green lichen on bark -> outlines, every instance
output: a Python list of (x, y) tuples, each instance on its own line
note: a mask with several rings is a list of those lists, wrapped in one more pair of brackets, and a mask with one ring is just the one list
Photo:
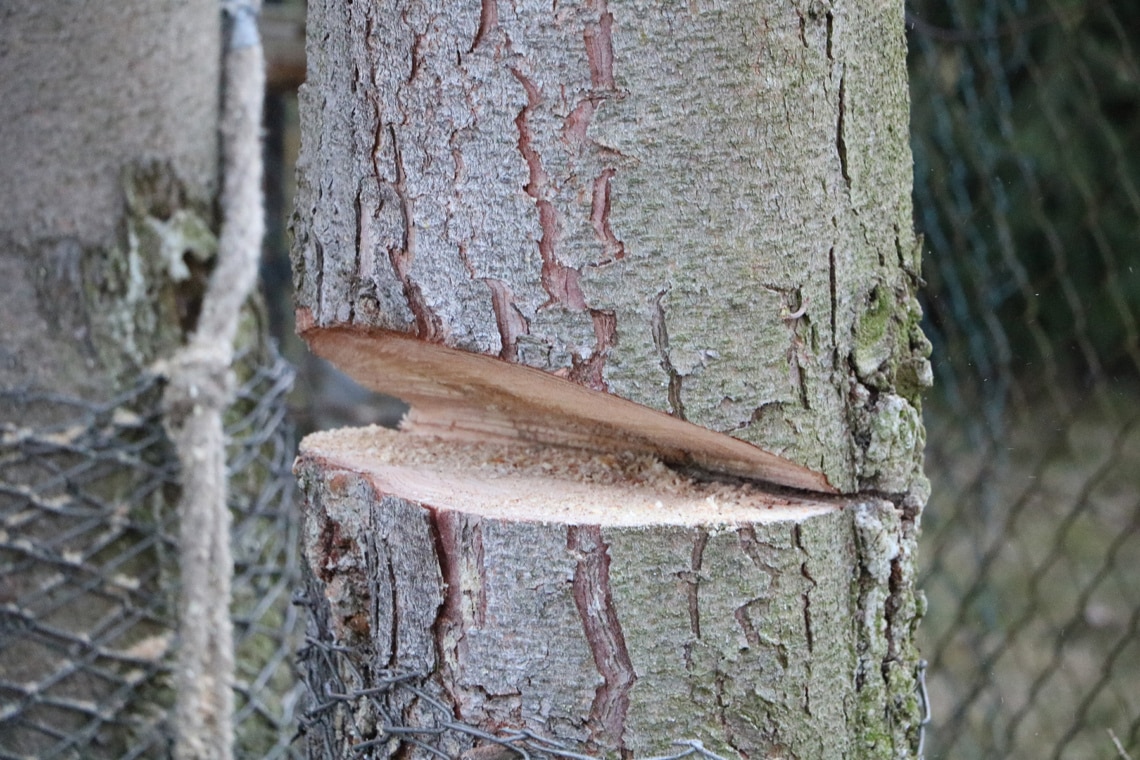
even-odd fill
[[(112, 378), (128, 378), (149, 367), (152, 362), (177, 348), (193, 328), (217, 245), (208, 201), (193, 197), (168, 163), (143, 161), (124, 169), (122, 183), (124, 210), (118, 242), (112, 246), (90, 248), (77, 252), (77, 296), (82, 300), (86, 323), (76, 327), (84, 332), (88, 349)], [(49, 271), (40, 284), (47, 291), (60, 287)]]
[(856, 696), (857, 704), (854, 728), (861, 756), (902, 760), (916, 756), (924, 713), (917, 684), (920, 658), (914, 639), (914, 631), (925, 609), (925, 600), (916, 585), (916, 530), (912, 515), (885, 500), (869, 500), (850, 507), (859, 556), (859, 572), (853, 582), (852, 594), (855, 604), (857, 639)]

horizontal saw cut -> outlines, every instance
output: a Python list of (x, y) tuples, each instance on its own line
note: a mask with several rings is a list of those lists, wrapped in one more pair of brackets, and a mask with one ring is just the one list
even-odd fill
[(411, 407), (400, 426), (403, 431), (446, 439), (476, 441), (515, 441), (596, 452), (648, 454), (674, 466), (746, 479), (798, 490), (832, 494), (837, 492), (824, 476), (756, 446), (604, 392), (592, 390), (546, 372), (492, 357), (460, 350), (386, 330), (351, 326), (315, 327), (303, 311), (298, 314), (298, 331), (314, 352), (369, 389), (401, 399)]
[(840, 498), (811, 493), (770, 493), (750, 483), (698, 482), (664, 466), (656, 457), (641, 453), (603, 453), (572, 449), (557, 451), (544, 444), (527, 444), (520, 441), (455, 441), (408, 435), (377, 426), (322, 431), (304, 437), (297, 470), (315, 467), (314, 472), (346, 471), (360, 474), (381, 494), (393, 495), (423, 505), (500, 521), (615, 527), (793, 524), (836, 511), (846, 503)]

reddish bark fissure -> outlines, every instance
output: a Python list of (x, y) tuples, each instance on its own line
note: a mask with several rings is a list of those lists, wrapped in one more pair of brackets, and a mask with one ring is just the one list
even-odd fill
[(592, 389), (606, 391), (608, 387), (604, 378), (604, 366), (609, 347), (613, 345), (617, 331), (616, 315), (612, 311), (590, 310), (594, 328), (595, 346), (590, 355), (584, 360), (572, 359), (573, 365), (568, 375), (569, 379)]
[(567, 529), (567, 547), (578, 557), (572, 584), (573, 592), (586, 640), (603, 683), (596, 690), (588, 721), (594, 742), (604, 748), (622, 748), (626, 717), (630, 704), (630, 693), (636, 678), (620, 622), (614, 604), (609, 581), (610, 559), (600, 526), (572, 526)]
[[(433, 510), (431, 522), (436, 552), (444, 585), (443, 602), (438, 611), (433, 633), (437, 649), (441, 681), (456, 707), (458, 717), (470, 713), (469, 697), (459, 685), (462, 676), (457, 670), (464, 658), (466, 632), (468, 628), (484, 626), (486, 619), (485, 571), (483, 549), (482, 525), (478, 518), (453, 512)], [(465, 583), (465, 578), (474, 575), (479, 579), (473, 591), (470, 583)]]
[(500, 336), (500, 358), (510, 361), (516, 361), (518, 353), (518, 340), (520, 336), (528, 334), (529, 330), (525, 317), (515, 304), (512, 292), (505, 281), (494, 278), (482, 278), (491, 292), (492, 306)]
[(498, 25), (498, 0), (482, 0), (481, 5), (479, 26), (472, 44), (470, 51), (473, 51), (481, 45)]
[(616, 171), (612, 168), (607, 168), (594, 180), (591, 211), (591, 223), (598, 238), (602, 242), (603, 252), (603, 258), (594, 266), (603, 266), (622, 259), (626, 256), (623, 242), (617, 238), (612, 228), (610, 220), (611, 204), (611, 181)]
[(415, 321), (417, 334), (422, 339), (434, 341), (442, 339), (443, 331), (441, 320), (429, 307), (418, 284), (410, 277), (410, 269), (416, 254), (416, 233), (414, 211), (414, 202), (408, 192), (402, 155), (394, 126), (388, 125), (394, 158), (396, 173), (396, 181), (393, 187), (400, 201), (404, 227), (403, 246), (389, 248), (388, 253), (392, 267), (403, 288), (405, 298)]
[(541, 235), (538, 245), (542, 262), (541, 283), (551, 299), (543, 306), (560, 305), (575, 311), (581, 311), (587, 308), (585, 298), (579, 285), (580, 272), (560, 262), (555, 255), (555, 245), (558, 235), (558, 226), (556, 209), (548, 197), (549, 189), (549, 177), (543, 165), (541, 156), (534, 146), (530, 123), (530, 113), (541, 104), (542, 96), (537, 85), (517, 67), (512, 67), (511, 72), (523, 87), (527, 97), (527, 103), (516, 117), (515, 122), (518, 132), (518, 148), (528, 168), (529, 180), (524, 191), (534, 199), (538, 211)]
[[(594, 324), (595, 344), (587, 358), (574, 360), (568, 376), (572, 380), (596, 390), (608, 390), (603, 376), (606, 357), (617, 336), (616, 314), (609, 310), (590, 308), (580, 286), (581, 271), (561, 262), (556, 253), (559, 230), (558, 210), (549, 198), (551, 182), (535, 144), (530, 122), (532, 111), (541, 104), (543, 96), (539, 86), (516, 65), (510, 71), (524, 89), (528, 101), (514, 121), (518, 130), (518, 148), (528, 168), (528, 183), (524, 190), (535, 200), (541, 233), (538, 245), (542, 263), (541, 282), (550, 299), (540, 308), (559, 306), (576, 311), (589, 311)], [(561, 137), (571, 150), (584, 151), (594, 146), (586, 132), (599, 102), (615, 90), (612, 44), (613, 17), (603, 0), (594, 6), (599, 14), (597, 22), (587, 24), (583, 31), (592, 88), (565, 119)], [(610, 220), (612, 178), (617, 170), (606, 166), (592, 182), (590, 223), (601, 246), (601, 254), (594, 266), (605, 266), (625, 257), (625, 248), (614, 232)], [(480, 43), (497, 23), (497, 8), (488, 9), (485, 1), (475, 44)], [(515, 349), (506, 347), (519, 333), (504, 337), (504, 357), (516, 355)], [(504, 310), (496, 305), (497, 319)]]

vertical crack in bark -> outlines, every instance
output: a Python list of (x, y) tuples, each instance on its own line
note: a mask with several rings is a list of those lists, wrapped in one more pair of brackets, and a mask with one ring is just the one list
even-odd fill
[[(802, 594), (805, 632), (807, 648), (809, 653), (813, 652), (814, 640), (814, 635), (811, 606), (811, 593), (818, 585), (811, 573), (806, 558), (801, 564), (800, 568), (802, 577), (809, 583)], [(797, 524), (793, 529), (794, 546), (807, 557), (807, 552), (802, 542), (801, 526)]]
[(682, 420), (686, 419), (682, 396), (682, 377), (676, 370), (672, 364), (669, 352), (669, 339), (666, 326), (665, 311), (662, 300), (669, 291), (668, 287), (656, 295), (655, 302), (655, 310), (651, 319), (652, 337), (660, 359), (660, 365), (668, 377), (668, 399), (672, 415)]
[(707, 531), (701, 530), (697, 534), (691, 553), (690, 568), (678, 574), (680, 578), (686, 585), (686, 589), (690, 626), (690, 630), (695, 639), (701, 639), (699, 594), (699, 590), (704, 551), (707, 545), (709, 536)]
[(788, 363), (791, 384), (797, 389), (800, 405), (806, 410), (811, 411), (810, 398), (807, 386), (807, 373), (805, 368), (812, 358), (800, 333), (801, 326), (812, 321), (807, 313), (809, 303), (799, 287), (788, 287), (765, 283), (764, 288), (779, 294), (783, 302), (781, 320), (790, 327), (791, 337), (786, 355)]
[(315, 234), (312, 237), (313, 248), (315, 256), (316, 272), (316, 282), (317, 300), (316, 311), (318, 322), (323, 323), (325, 318), (324, 301), (324, 280), (325, 264), (324, 249), (322, 244)]
[(481, 5), (479, 26), (469, 52), (472, 52), (484, 42), (488, 37), (498, 26), (498, 0), (482, 0)]
[(847, 148), (845, 137), (845, 114), (846, 106), (845, 99), (846, 95), (845, 72), (840, 75), (838, 102), (838, 113), (836, 131), (836, 145), (840, 163), (841, 173), (849, 190), (852, 183), (849, 171)]
[[(831, 246), (828, 253), (829, 272), (830, 323), (831, 333), (831, 346), (838, 346), (837, 326), (838, 294), (836, 258), (835, 246)], [(838, 356), (833, 358), (833, 366), (838, 366)]]
[(501, 344), (499, 355), (502, 359), (513, 361), (517, 360), (518, 352), (518, 338), (529, 333), (529, 326), (524, 316), (514, 303), (513, 294), (505, 281), (494, 278), (482, 278), (491, 292), (491, 300)]
[(899, 645), (899, 637), (896, 629), (901, 624), (905, 627), (909, 621), (903, 619), (902, 611), (904, 607), (901, 594), (904, 590), (902, 562), (902, 557), (897, 556), (890, 561), (890, 571), (888, 585), (889, 592), (884, 604), (885, 632), (887, 647), (887, 653), (882, 663), (882, 672), (884, 681), (889, 687), (889, 665), (900, 660)]
[(611, 202), (611, 181), (616, 171), (612, 166), (604, 170), (594, 181), (593, 186), (591, 210), (591, 223), (598, 239), (602, 244), (602, 258), (596, 265), (601, 266), (623, 259), (625, 255), (624, 243), (616, 237), (610, 222)]
[(459, 716), (462, 717), (464, 701), (457, 687), (458, 677), (457, 668), (460, 661), (460, 650), (465, 633), (463, 620), (462, 577), (461, 557), (462, 547), (459, 536), (460, 527), (457, 523), (460, 516), (453, 513), (430, 511), (429, 527), (435, 546), (441, 576), (443, 580), (443, 600), (433, 626), (433, 639), (436, 644), (441, 680), (459, 710)]
[[(389, 258), (394, 271), (401, 283), (406, 301), (415, 321), (417, 333), (420, 338), (431, 341), (442, 340), (442, 324), (440, 318), (428, 306), (420, 288), (410, 276), (409, 270), (415, 258), (416, 234), (414, 219), (414, 203), (407, 189), (406, 176), (402, 154), (394, 125), (389, 124), (388, 129), (393, 149), (396, 177), (394, 189), (400, 202), (404, 228), (402, 247), (388, 249)], [(378, 181), (380, 176), (377, 172)]]
[(435, 520), (441, 555), (441, 567), (447, 586), (444, 608), (450, 612), (454, 621), (461, 623), (463, 627), (482, 627), (485, 623), (487, 602), (486, 595), (484, 548), (481, 520), (475, 516), (458, 515), (451, 513), (440, 513)]
[(534, 199), (538, 211), (541, 235), (538, 245), (542, 261), (541, 282), (550, 299), (541, 308), (557, 304), (575, 311), (586, 310), (586, 302), (579, 283), (580, 272), (557, 261), (555, 245), (558, 235), (557, 213), (553, 204), (547, 197), (549, 178), (543, 166), (541, 157), (534, 146), (530, 123), (530, 113), (541, 103), (541, 94), (537, 85), (517, 68), (510, 68), (511, 72), (523, 87), (527, 97), (527, 105), (521, 109), (515, 120), (519, 135), (518, 149), (528, 167), (530, 177), (524, 191)]
[(463, 592), (467, 610), (466, 618), (474, 627), (483, 627), (486, 622), (486, 614), (487, 606), (484, 549), (482, 522), (478, 517), (464, 518), (463, 545), (467, 547), (467, 551), (464, 555), (464, 578), (465, 584)]
[[(398, 668), (400, 664), (399, 642), (400, 620), (400, 613), (397, 595), (398, 580), (390, 551), (386, 550), (383, 556), (389, 587), (391, 591), (390, 598), (390, 610), (389, 631), (390, 641), (388, 662), (387, 667), (394, 670)], [(373, 610), (373, 620), (378, 620), (379, 610)]]
[(693, 633), (699, 639), (701, 635), (700, 627), (699, 587), (703, 562), (703, 555), (709, 539), (708, 533), (703, 530), (698, 533), (691, 554), (691, 561), (692, 583), (690, 587), (689, 600), (690, 623)]
[(833, 47), (834, 37), (834, 27), (835, 15), (831, 10), (826, 13), (826, 55), (829, 60), (834, 61)]
[(594, 742), (606, 749), (618, 748), (624, 752), (624, 729), (630, 702), (630, 693), (636, 678), (612, 596), (609, 579), (610, 562), (607, 545), (603, 541), (601, 528), (597, 526), (570, 526), (567, 531), (567, 547), (578, 557), (571, 586), (586, 640), (603, 683), (597, 687), (588, 720)]
[[(376, 299), (375, 285), (371, 283), (375, 264), (374, 260), (375, 250), (374, 228), (364, 216), (371, 213), (365, 198), (365, 184), (369, 178), (362, 178), (357, 190), (354, 201), (354, 208), (356, 216), (356, 230), (353, 293), (349, 302), (350, 312), (349, 321), (355, 323), (358, 303), (363, 304), (366, 298)], [(362, 308), (362, 315), (367, 310)]]

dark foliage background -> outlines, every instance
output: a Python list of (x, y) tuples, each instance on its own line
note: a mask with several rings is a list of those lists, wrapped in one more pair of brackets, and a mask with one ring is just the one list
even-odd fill
[(1140, 311), (1140, 264), (1137, 254), (1140, 207), (1140, 3), (1102, 0), (909, 0), (908, 4), (916, 224), (925, 237), (926, 326), (933, 343), (937, 388), (927, 404), (928, 470), (935, 490), (924, 523), (923, 560), (930, 611), (922, 632), (933, 713), (925, 747), (930, 758), (1123, 758), (1140, 752), (1140, 585), (1136, 582), (1140, 559), (1140, 397), (1137, 316)]

